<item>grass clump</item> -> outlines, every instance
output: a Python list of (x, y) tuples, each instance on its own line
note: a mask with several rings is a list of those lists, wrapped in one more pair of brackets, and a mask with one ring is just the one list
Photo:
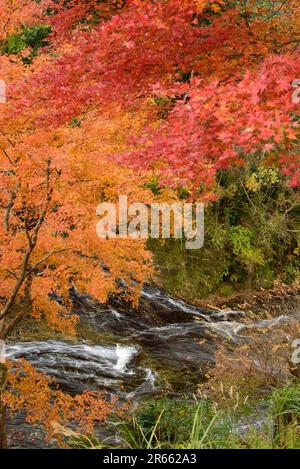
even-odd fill
[(279, 389), (274, 390), (272, 397), (271, 413), (274, 421), (274, 443), (280, 447), (296, 448), (294, 447), (300, 448), (300, 383), (296, 382)]
[(207, 400), (193, 402), (186, 400), (180, 401), (168, 398), (155, 401), (150, 401), (134, 412), (128, 414), (126, 419), (119, 423), (119, 430), (121, 438), (125, 442), (127, 447), (137, 449), (141, 448), (146, 449), (163, 448), (161, 449), (174, 448), (215, 448), (225, 445), (226, 440), (229, 438), (232, 427), (230, 419), (218, 412), (213, 403)]
[(167, 398), (150, 401), (139, 407), (135, 411), (129, 412), (119, 421), (113, 423), (114, 434), (102, 441), (93, 436), (73, 435), (69, 440), (69, 446), (74, 448), (101, 449), (115, 448), (130, 449), (226, 449), (300, 449), (300, 382), (292, 382), (291, 384), (273, 390), (269, 398), (269, 408), (263, 416), (254, 413), (256, 408), (252, 407), (252, 424), (247, 415), (245, 420), (238, 409), (222, 409), (215, 403), (208, 400), (192, 401)]

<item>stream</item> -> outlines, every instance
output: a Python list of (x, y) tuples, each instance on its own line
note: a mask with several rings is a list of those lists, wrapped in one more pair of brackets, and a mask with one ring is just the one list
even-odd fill
[[(71, 340), (56, 338), (45, 340), (34, 339), (7, 344), (7, 355), (9, 359), (26, 358), (39, 370), (54, 378), (64, 391), (73, 394), (81, 393), (85, 390), (104, 390), (109, 393), (117, 394), (121, 400), (139, 401), (146, 398), (168, 393), (175, 396), (181, 393), (191, 394), (203, 379), (209, 368), (213, 366), (217, 340), (228, 340), (238, 343), (248, 340), (243, 334), (248, 328), (265, 329), (293, 320), (292, 316), (282, 315), (269, 320), (249, 320), (246, 312), (232, 310), (224, 312), (198, 308), (170, 295), (163, 290), (151, 285), (145, 285), (142, 291), (139, 309), (133, 310), (120, 298), (114, 298), (107, 305), (95, 304), (91, 299), (74, 296), (74, 312), (81, 317), (78, 338)], [(10, 447), (45, 447), (42, 431), (27, 424), (22, 415), (9, 422)]]

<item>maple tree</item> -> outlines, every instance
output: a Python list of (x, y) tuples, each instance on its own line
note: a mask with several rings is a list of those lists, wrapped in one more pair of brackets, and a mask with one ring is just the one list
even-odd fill
[[(143, 278), (151, 269), (151, 256), (145, 249), (145, 241), (129, 242), (125, 240), (100, 240), (96, 235), (96, 208), (101, 200), (114, 200), (120, 192), (127, 192), (133, 199), (149, 197), (148, 191), (138, 188), (137, 178), (129, 171), (120, 171), (115, 163), (110, 162), (107, 157), (110, 152), (121, 148), (127, 128), (134, 125), (123, 115), (110, 121), (101, 113), (91, 115), (81, 130), (75, 125), (49, 129), (42, 126), (35, 128), (27, 126), (18, 119), (11, 119), (9, 105), (2, 107), (0, 143), (2, 156), (0, 166), (1, 193), (0, 202), (3, 220), (0, 227), (1, 239), (0, 266), (1, 276), (0, 293), (2, 300), (0, 315), (0, 338), (5, 339), (17, 324), (25, 317), (31, 316), (39, 320), (43, 318), (55, 329), (67, 333), (74, 333), (78, 318), (71, 313), (72, 305), (68, 290), (73, 286), (78, 293), (88, 293), (100, 302), (105, 302), (109, 293), (120, 291), (120, 278), (127, 285), (126, 292), (129, 299), (136, 300)], [(5, 81), (22, 79), (46, 62), (46, 57), (37, 58), (30, 71), (21, 60), (21, 56), (12, 61), (6, 56), (1, 57), (1, 72)], [(91, 134), (86, 142), (87, 133)]]
[(144, 184), (153, 173), (169, 188), (186, 186), (195, 199), (210, 200), (217, 198), (216, 175), (219, 170), (245, 164), (250, 154), (259, 154), (263, 163), (281, 168), (293, 187), (299, 185), (299, 129), (298, 108), (291, 98), (293, 80), (300, 77), (299, 42), (300, 9), (298, 0), (248, 1), (223, 0), (107, 1), (88, 0), (52, 1), (6, 0), (0, 5), (0, 42), (5, 43), (11, 34), (22, 34), (22, 27), (48, 25), (47, 44), (39, 44), (39, 53), (29, 57), (30, 43), (25, 42), (11, 56), (7, 47), (0, 57), (0, 77), (7, 83), (7, 104), (1, 105), (0, 128), (0, 206), (2, 215), (0, 259), (0, 337), (5, 338), (24, 317), (45, 318), (54, 329), (70, 333), (75, 331), (77, 319), (71, 312), (70, 286), (105, 303), (109, 294), (120, 292), (119, 278), (125, 281), (129, 298), (136, 302), (143, 281), (151, 272), (151, 256), (142, 240), (129, 241), (125, 239), (100, 240), (95, 233), (97, 219), (95, 211), (99, 201), (116, 201), (118, 194), (127, 194), (132, 201), (150, 201), (153, 196)]

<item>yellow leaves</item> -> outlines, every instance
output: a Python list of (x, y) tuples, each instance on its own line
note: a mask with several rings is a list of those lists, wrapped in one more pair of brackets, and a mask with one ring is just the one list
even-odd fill
[(197, 10), (198, 12), (202, 12), (206, 7), (208, 3), (208, 0), (194, 0), (195, 4), (196, 4)]
[(252, 192), (256, 192), (258, 191), (260, 187), (259, 183), (255, 174), (252, 174), (247, 180), (245, 186), (246, 184), (246, 188)]
[(279, 174), (277, 169), (271, 168), (267, 168), (261, 165), (256, 172), (252, 173), (250, 177), (247, 179), (246, 184), (247, 189), (253, 192), (257, 192), (259, 189), (265, 185), (276, 185), (279, 181)]
[(283, 344), (285, 343), (281, 344), (275, 344), (272, 348), (272, 352), (275, 353), (276, 353), (280, 350), (287, 348), (287, 344)]
[(221, 11), (223, 6), (224, 6), (224, 0), (194, 0), (195, 4), (196, 4), (197, 10), (199, 13), (208, 8), (214, 12), (215, 13), (217, 13)]

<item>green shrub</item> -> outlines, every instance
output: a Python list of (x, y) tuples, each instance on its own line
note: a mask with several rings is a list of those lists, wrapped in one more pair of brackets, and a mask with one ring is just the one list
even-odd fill
[(187, 401), (178, 401), (166, 398), (158, 401), (151, 401), (144, 406), (137, 414), (137, 420), (145, 433), (151, 432), (158, 418), (162, 411), (164, 411), (157, 428), (156, 434), (159, 440), (167, 442), (170, 444), (176, 441), (185, 440), (190, 432), (196, 410), (196, 404), (192, 404)]
[(229, 228), (229, 239), (232, 246), (232, 252), (237, 258), (240, 263), (245, 266), (245, 268), (249, 270), (249, 273), (252, 273), (256, 266), (260, 266), (264, 265), (265, 260), (262, 252), (260, 248), (255, 247), (255, 235), (254, 231), (250, 228), (239, 225), (237, 225)]
[(274, 168), (265, 167), (253, 158), (245, 167), (221, 171), (218, 175), (218, 188), (219, 196), (217, 201), (206, 205), (205, 212), (205, 240), (203, 248), (196, 250), (185, 250), (185, 240), (149, 240), (149, 247), (154, 254), (155, 262), (159, 269), (158, 275), (164, 287), (172, 293), (178, 294), (188, 299), (202, 298), (214, 294), (222, 295), (227, 291), (229, 295), (242, 288), (271, 287), (276, 278), (289, 284), (299, 278), (300, 228), (300, 205), (299, 190), (290, 188), (287, 180)]
[(30, 48), (31, 50), (29, 55), (22, 59), (27, 63), (31, 63), (32, 59), (37, 53), (38, 49), (50, 44), (46, 39), (51, 33), (51, 26), (47, 25), (37, 24), (30, 27), (23, 25), (21, 31), (10, 34), (3, 44), (1, 50), (2, 54), (10, 54), (17, 55), (25, 49)]
[(298, 426), (298, 430), (300, 431), (300, 383), (295, 383), (279, 389), (275, 390), (272, 395), (272, 403), (271, 410), (272, 416), (276, 424), (276, 431), (280, 430), (280, 427), (292, 423)]
[[(153, 401), (149, 401), (123, 417), (121, 421), (114, 422), (111, 429), (113, 434), (102, 441), (91, 435), (82, 435), (68, 431), (62, 433), (68, 437), (68, 446), (73, 448), (100, 449), (118, 448), (147, 449), (207, 449), (211, 448), (222, 449), (230, 448), (251, 449), (300, 449), (300, 384), (298, 383), (274, 390), (270, 398), (270, 412), (266, 414), (263, 424), (257, 428), (254, 426), (255, 414), (249, 414), (254, 417), (253, 425), (249, 424), (249, 429), (245, 428), (245, 423), (243, 419), (246, 415), (234, 408), (221, 411), (207, 399), (196, 402), (167, 398)], [(243, 431), (240, 431), (240, 424), (244, 427)]]

